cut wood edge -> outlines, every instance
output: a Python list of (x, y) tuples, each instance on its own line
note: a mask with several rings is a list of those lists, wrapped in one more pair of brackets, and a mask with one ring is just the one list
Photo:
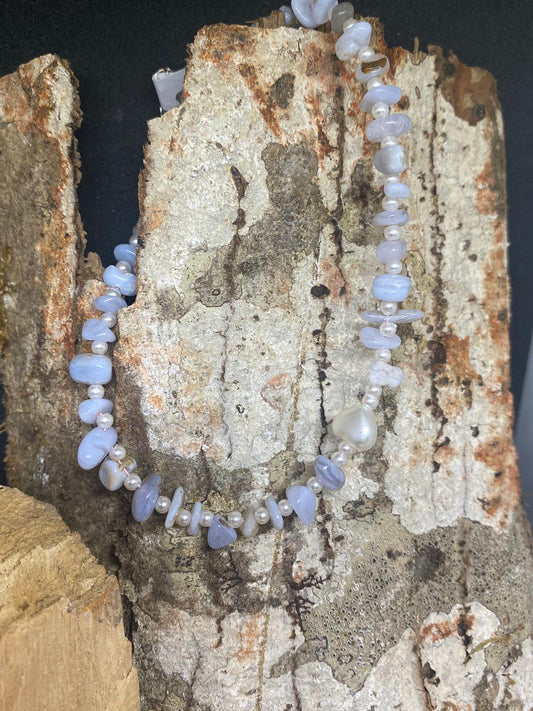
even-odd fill
[(3, 672), (0, 679), (0, 697), (5, 708), (16, 711), (28, 708), (28, 700), (39, 698), (39, 709), (88, 708), (111, 711), (140, 709), (140, 700), (137, 673), (132, 664), (132, 648), (124, 633), (121, 599), (117, 579), (106, 572), (82, 542), (79, 535), (70, 531), (53, 506), (30, 497), (15, 488), (0, 487), (0, 575), (3, 582), (0, 588), (0, 662)]

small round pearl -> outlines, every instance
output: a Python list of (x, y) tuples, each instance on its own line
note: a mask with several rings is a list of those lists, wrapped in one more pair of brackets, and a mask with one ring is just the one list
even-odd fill
[(387, 240), (395, 241), (400, 239), (402, 235), (401, 228), (396, 225), (387, 226), (384, 230), (384, 235)]
[(383, 314), (387, 316), (393, 315), (397, 310), (397, 302), (382, 301), (380, 305), (380, 309)]
[(228, 514), (227, 518), (227, 522), (230, 527), (235, 528), (239, 528), (242, 524), (244, 519), (242, 515), (239, 511), (233, 511)]
[(367, 82), (366, 86), (368, 91), (379, 86), (383, 86), (383, 82), (380, 77), (373, 77)]
[(366, 46), (367, 47), (362, 47), (359, 51), (357, 57), (358, 59), (363, 61), (369, 59), (375, 55), (375, 54), (374, 50), (370, 47)]
[(278, 503), (278, 507), (280, 512), (283, 517), (286, 517), (291, 515), (293, 511), (293, 508), (287, 499), (281, 499)]
[(137, 464), (136, 460), (130, 456), (125, 457), (120, 460), (119, 468), (129, 473), (130, 473), (136, 468)]
[(370, 395), (375, 397), (379, 397), (380, 396), (382, 391), (382, 387), (378, 385), (369, 384), (366, 389), (366, 393), (364, 394)]
[(117, 323), (117, 319), (115, 314), (111, 312), (104, 312), (100, 317), (100, 321), (109, 328), (113, 328), (116, 324)]
[(132, 235), (129, 239), (129, 243), (134, 245), (137, 246), (138, 244), (138, 238), (136, 235)]
[(330, 461), (335, 465), (341, 467), (347, 462), (348, 458), (347, 454), (345, 452), (341, 451), (337, 451), (330, 457)]
[(380, 118), (388, 115), (390, 111), (389, 106), (383, 102), (376, 102), (373, 106), (371, 112), (373, 118)]
[(270, 516), (268, 510), (264, 507), (260, 507), (254, 511), (254, 515), (256, 520), (258, 524), (262, 525), (266, 524), (270, 520)]
[(131, 271), (131, 267), (128, 261), (120, 260), (115, 265), (118, 270), (125, 274), (126, 273), (130, 273)]
[(382, 201), (382, 205), (383, 209), (388, 211), (391, 210), (395, 210), (399, 209), (400, 205), (399, 201), (395, 199), (386, 197), (384, 197)]
[(170, 498), (166, 496), (160, 495), (156, 501), (155, 509), (158, 513), (163, 514), (167, 513), (169, 509), (171, 502)]
[(379, 398), (376, 397), (372, 395), (365, 394), (362, 399), (362, 404), (366, 407), (372, 409), (372, 410), (376, 408), (379, 403)]
[(112, 413), (101, 413), (97, 416), (96, 421), (96, 426), (102, 429), (107, 429), (111, 427), (113, 423), (114, 419)]
[(387, 273), (392, 274), (399, 274), (402, 272), (403, 266), (402, 262), (398, 260), (397, 260), (386, 264), (386, 268), (385, 269)]
[(323, 488), (322, 482), (316, 477), (311, 477), (306, 481), (306, 485), (315, 495), (321, 492)]
[(339, 445), (339, 451), (347, 455), (348, 455), (352, 454), (355, 450), (355, 449), (351, 443), (347, 441), (342, 441)]
[(343, 23), (343, 32), (346, 32), (347, 29), (352, 26), (356, 24), (356, 20), (352, 18), (350, 18)]
[(387, 184), (396, 183), (400, 182), (400, 175), (398, 174), (390, 174), (385, 177), (384, 183)]
[(101, 341), (93, 341), (91, 345), (91, 351), (95, 354), (101, 355), (105, 354), (108, 350), (108, 346), (107, 342)]
[(214, 513), (212, 511), (206, 510), (202, 510), (201, 516), (200, 519), (200, 525), (204, 527), (208, 527), (212, 525), (214, 517)]
[(88, 386), (87, 392), (89, 399), (103, 398), (105, 393), (104, 385), (99, 384), (92, 384)]
[(396, 145), (398, 142), (396, 138), (392, 136), (388, 136), (381, 140), (380, 144), (382, 148), (391, 145)]
[(180, 508), (177, 515), (176, 520), (177, 525), (184, 527), (188, 526), (191, 520), (191, 512), (185, 509)]
[(390, 362), (391, 358), (391, 353), (390, 349), (382, 348), (378, 349), (376, 349), (375, 354), (375, 359), (381, 361), (386, 362)]
[(123, 486), (128, 490), (133, 491), (141, 486), (141, 479), (139, 475), (135, 474), (131, 474), (125, 478)]
[(123, 446), (119, 444), (115, 444), (109, 451), (108, 455), (111, 460), (116, 461), (121, 461), (125, 459), (126, 455), (126, 451)]
[(384, 336), (389, 337), (393, 336), (396, 332), (397, 328), (397, 324), (395, 323), (386, 321), (386, 322), (381, 323), (379, 329), (380, 333)]
[(121, 295), (120, 291), (118, 289), (111, 287), (110, 287), (106, 290), (105, 295), (114, 296), (120, 297)]

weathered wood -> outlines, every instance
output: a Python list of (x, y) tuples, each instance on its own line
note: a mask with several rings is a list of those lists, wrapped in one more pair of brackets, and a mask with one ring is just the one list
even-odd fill
[[(339, 494), (323, 497), (316, 523), (309, 532), (294, 521), (281, 534), (268, 530), (223, 552), (207, 551), (205, 539), (162, 530), (161, 520), (125, 525), (126, 494), (102, 495), (90, 486), (71, 495), (69, 514), (108, 565), (115, 543), (121, 586), (132, 606), (136, 660), (146, 709), (216, 709), (222, 701), (238, 709), (367, 709), (528, 708), (533, 701), (531, 629), (533, 571), (529, 531), (519, 505), (519, 484), (511, 435), (504, 167), (501, 117), (492, 77), (434, 49), (429, 56), (392, 49), (390, 79), (400, 86), (415, 129), (406, 142), (411, 190), (407, 270), (416, 285), (407, 305), (426, 310), (424, 323), (401, 328), (403, 345), (396, 356), (407, 377), (398, 393), (384, 397), (378, 445), (347, 468), (349, 482)], [(227, 510), (256, 503), (267, 490), (279, 495), (289, 482), (306, 479), (315, 452), (334, 447), (327, 425), (336, 411), (355, 402), (364, 385), (371, 358), (354, 337), (360, 311), (372, 304), (368, 290), (376, 270), (373, 253), (380, 236), (370, 227), (381, 193), (357, 104), (361, 95), (349, 67), (334, 60), (332, 35), (310, 31), (217, 26), (200, 31), (191, 49), (183, 106), (151, 122), (141, 189), (142, 235), (137, 303), (120, 314), (120, 340), (116, 349), (117, 413), (123, 443), (136, 455), (142, 472), (160, 471), (166, 494), (181, 483), (188, 502), (201, 497), (209, 508)], [(32, 469), (23, 457), (19, 477), (29, 485)], [(108, 549), (97, 540), (97, 524), (108, 529)], [(94, 281), (77, 280), (85, 295), (94, 290)], [(61, 413), (77, 436), (72, 409)], [(87, 529), (81, 501), (93, 518)], [(50, 455), (48, 471), (61, 461)], [(56, 476), (74, 479), (68, 468)], [(127, 530), (119, 539), (110, 529)]]
[(132, 711), (139, 708), (139, 691), (137, 674), (132, 665), (131, 645), (124, 635), (120, 593), (116, 577), (107, 574), (80, 540), (79, 534), (70, 532), (53, 507), (27, 496), (15, 488), (0, 487), (0, 662), (2, 670), (0, 677), (0, 708), (11, 711), (77, 709), (116, 711)]

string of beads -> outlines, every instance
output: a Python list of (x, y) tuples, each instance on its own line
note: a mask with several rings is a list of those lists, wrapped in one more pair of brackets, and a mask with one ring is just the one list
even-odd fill
[(138, 226), (127, 244), (118, 244), (113, 253), (117, 262), (104, 270), (103, 279), (108, 290), (94, 300), (94, 307), (102, 313), (100, 317), (88, 319), (83, 325), (82, 338), (91, 343), (91, 352), (78, 354), (71, 361), (69, 371), (73, 381), (88, 385), (87, 398), (79, 406), (80, 420), (94, 426), (84, 437), (78, 448), (78, 462), (82, 469), (89, 470), (99, 466), (99, 481), (112, 492), (122, 487), (134, 492), (131, 503), (132, 517), (139, 522), (147, 521), (154, 511), (165, 516), (165, 527), (181, 526), (191, 535), (196, 535), (206, 527), (208, 544), (217, 550), (236, 541), (238, 529), (245, 538), (255, 535), (259, 527), (270, 523), (276, 529), (281, 530), (287, 517), (294, 513), (306, 525), (311, 525), (315, 517), (318, 495), (324, 490), (337, 491), (345, 485), (345, 474), (342, 468), (353, 453), (370, 449), (376, 441), (377, 429), (374, 411), (378, 405), (383, 387), (397, 388), (403, 380), (403, 370), (391, 364), (391, 352), (402, 343), (396, 332), (398, 323), (409, 323), (423, 317), (422, 311), (397, 308), (408, 295), (411, 287), (411, 279), (402, 273), (407, 246), (402, 237), (402, 227), (409, 221), (408, 212), (400, 206), (410, 193), (409, 187), (399, 178), (406, 168), (406, 156), (397, 139), (411, 130), (411, 122), (405, 114), (389, 112), (402, 96), (402, 90), (395, 86), (384, 84), (382, 79), (389, 70), (389, 60), (385, 55), (377, 53), (369, 46), (372, 29), (369, 23), (355, 20), (351, 3), (334, 0), (293, 0), (291, 8), (283, 6), (286, 24), (293, 24), (296, 18), (303, 27), (313, 28), (330, 21), (332, 31), (340, 35), (334, 48), (340, 61), (356, 61), (354, 77), (367, 88), (359, 107), (374, 118), (366, 127), (366, 139), (381, 145), (374, 157), (374, 167), (385, 176), (382, 209), (373, 219), (373, 224), (384, 231), (384, 240), (377, 245), (376, 259), (385, 269), (373, 279), (372, 293), (378, 303), (377, 310), (364, 311), (361, 316), (369, 325), (360, 330), (362, 344), (374, 351), (375, 355), (361, 403), (336, 415), (332, 422), (332, 431), (341, 440), (337, 450), (329, 458), (319, 453), (314, 462), (314, 475), (304, 484), (292, 484), (285, 489), (285, 498), (278, 500), (270, 494), (265, 497), (262, 505), (244, 514), (236, 510), (224, 515), (204, 509), (201, 500), (186, 509), (183, 487), (178, 487), (170, 497), (160, 494), (161, 476), (153, 473), (143, 480), (137, 472), (137, 462), (117, 440), (113, 414), (113, 402), (105, 397), (104, 386), (112, 380), (112, 362), (107, 350), (117, 340), (113, 330), (117, 323), (116, 313), (127, 306), (125, 296), (135, 296), (137, 287), (134, 270), (138, 243)]

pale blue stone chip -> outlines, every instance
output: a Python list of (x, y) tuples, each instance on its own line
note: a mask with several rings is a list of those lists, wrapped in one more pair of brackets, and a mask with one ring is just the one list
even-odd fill
[(293, 485), (286, 488), (286, 496), (294, 511), (300, 519), (306, 525), (310, 525), (314, 522), (317, 500), (315, 495), (307, 486), (297, 485)]
[(104, 429), (96, 427), (91, 430), (82, 440), (78, 449), (78, 462), (80, 467), (85, 470), (89, 470), (97, 466), (104, 458), (112, 447), (116, 444), (117, 438), (117, 431), (113, 428)]
[(208, 531), (207, 540), (209, 546), (214, 549), (219, 549), (231, 544), (236, 540), (237, 536), (236, 530), (228, 525), (226, 520), (219, 514), (215, 514), (213, 521)]
[(129, 263), (132, 270), (134, 269), (135, 265), (136, 255), (137, 249), (137, 245), (132, 244), (128, 243), (124, 243), (116, 246), (114, 250), (114, 256), (117, 261), (125, 261)]
[(372, 294), (376, 299), (386, 301), (400, 302), (407, 298), (411, 287), (411, 279), (403, 275), (387, 274), (379, 274), (374, 279), (372, 287)]
[(392, 145), (388, 145), (377, 151), (374, 157), (374, 167), (380, 172), (386, 175), (399, 174), (406, 170), (407, 164), (404, 150), (402, 146), (398, 144), (394, 144)]
[(103, 312), (108, 312), (115, 313), (119, 310), (126, 307), (127, 305), (126, 301), (121, 297), (108, 294), (105, 294), (93, 300), (93, 302), (95, 307), (99, 310)]
[(79, 416), (82, 421), (88, 424), (96, 424), (97, 416), (101, 413), (110, 413), (113, 409), (113, 403), (111, 400), (103, 398), (95, 398), (82, 401), (79, 406), (78, 409)]
[(400, 99), (403, 93), (401, 89), (393, 85), (381, 85), (369, 90), (363, 97), (359, 106), (360, 110), (364, 112), (370, 112), (374, 104), (378, 102), (382, 102), (390, 106), (398, 102)]
[(318, 455), (315, 460), (314, 467), (315, 475), (321, 482), (325, 488), (335, 491), (339, 490), (344, 486), (346, 478), (343, 470), (337, 466), (329, 459), (323, 455)]
[(376, 260), (382, 263), (389, 263), (394, 261), (401, 260), (405, 257), (406, 251), (406, 242), (403, 240), (383, 240), (378, 246), (376, 250)]
[(165, 521), (165, 528), (171, 528), (174, 524), (177, 517), (178, 512), (181, 506), (183, 499), (184, 491), (182, 487), (178, 487), (175, 491), (173, 496), (171, 502)]
[(393, 210), (383, 211), (374, 216), (372, 221), (375, 226), (385, 227), (394, 225), (401, 226), (405, 225), (409, 220), (409, 214), (404, 210)]
[(130, 272), (124, 273), (115, 266), (111, 265), (105, 269), (103, 276), (104, 283), (108, 286), (119, 290), (123, 295), (132, 296), (136, 294), (137, 288), (137, 281), (135, 275)]
[(199, 533), (201, 513), (202, 513), (202, 503), (198, 501), (193, 505), (191, 513), (191, 519), (187, 531), (188, 534), (193, 536)]
[(281, 530), (284, 525), (284, 521), (276, 501), (273, 496), (268, 496), (265, 500), (265, 505), (270, 515), (270, 519), (273, 527), (277, 530)]
[(384, 139), (390, 136), (398, 137), (410, 131), (411, 127), (411, 122), (408, 116), (402, 113), (395, 113), (375, 119), (366, 126), (366, 135), (368, 139), (373, 142), (380, 142)]
[(395, 183), (386, 183), (384, 187), (384, 192), (385, 196), (394, 199), (407, 199), (410, 195), (410, 188), (405, 184), (401, 182), (397, 182)]
[(85, 322), (82, 329), (82, 338), (85, 340), (94, 340), (108, 342), (116, 342), (116, 336), (100, 319), (92, 318)]
[(136, 521), (141, 523), (146, 521), (154, 511), (159, 493), (161, 481), (161, 477), (156, 474), (152, 474), (142, 482), (140, 487), (136, 489), (132, 499), (131, 508), (132, 516)]
[(76, 382), (88, 385), (93, 384), (105, 384), (109, 383), (112, 377), (112, 363), (110, 358), (105, 355), (101, 355), (85, 353), (77, 355), (71, 360), (69, 367), (69, 373), (72, 379)]
[(401, 341), (398, 335), (394, 334), (390, 336), (383, 335), (378, 329), (371, 327), (364, 327), (359, 333), (362, 343), (367, 347), (373, 349), (383, 348), (392, 349), (396, 349), (401, 345)]

